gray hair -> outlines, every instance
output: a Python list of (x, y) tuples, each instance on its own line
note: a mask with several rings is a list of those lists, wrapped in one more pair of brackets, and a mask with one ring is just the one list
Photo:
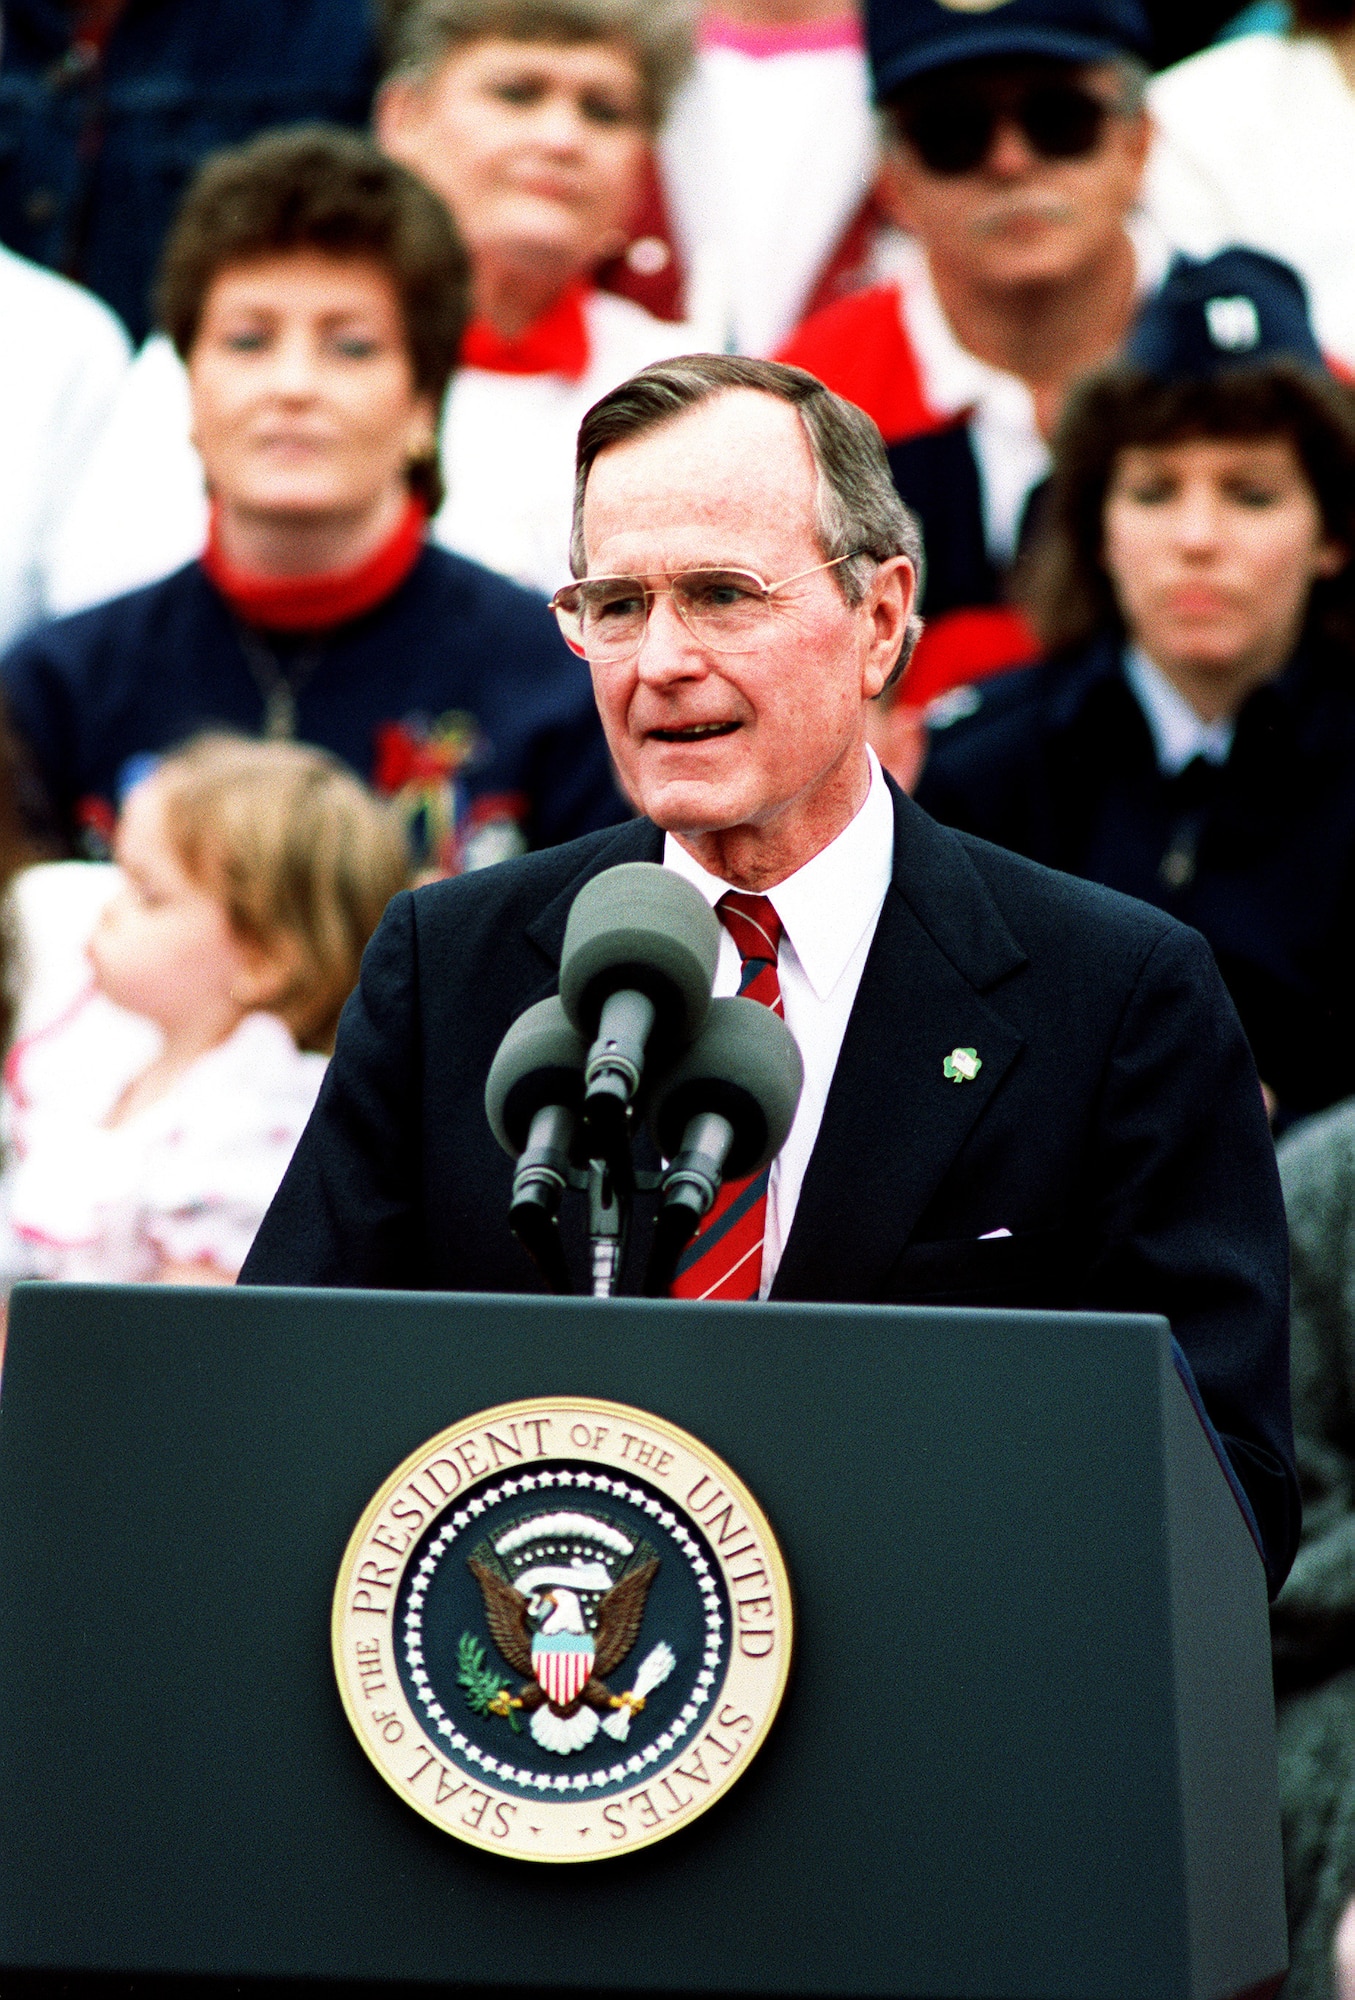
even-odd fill
[(383, 75), (426, 79), (437, 71), (450, 54), (487, 38), (566, 45), (600, 43), (626, 46), (633, 54), (642, 79), (645, 121), (650, 131), (656, 131), (693, 60), (696, 0), (383, 0), (382, 13)]
[[(816, 470), (815, 532), (826, 561), (850, 557), (831, 573), (849, 606), (861, 603), (880, 562), (904, 555), (915, 569), (919, 597), (925, 573), (921, 528), (894, 487), (881, 432), (864, 410), (832, 392), (808, 371), (773, 362), (718, 354), (695, 354), (652, 364), (604, 396), (586, 413), (579, 432), (570, 556), (573, 575), (584, 576), (587, 564), (583, 533), (583, 506), (588, 477), (596, 457), (607, 448), (639, 436), (729, 390), (748, 389), (789, 402), (800, 419)], [(901, 677), (920, 635), (923, 621), (913, 612), (888, 686)]]

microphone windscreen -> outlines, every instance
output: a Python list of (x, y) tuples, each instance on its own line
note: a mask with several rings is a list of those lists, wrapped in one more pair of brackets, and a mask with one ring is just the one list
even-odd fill
[(739, 1178), (759, 1170), (777, 1155), (791, 1130), (803, 1083), (803, 1063), (797, 1043), (779, 1016), (756, 1000), (722, 997), (711, 1002), (701, 1034), (659, 1086), (650, 1111), (650, 1131), (663, 1158), (672, 1160), (679, 1151), (688, 1120), (705, 1112), (718, 1112), (729, 1120), (735, 1135), (724, 1169), (726, 1179)]
[(587, 1044), (570, 1022), (557, 996), (551, 996), (528, 1009), (507, 1031), (492, 1062), (485, 1090), (486, 1112), (496, 1140), (515, 1159), (524, 1149), (533, 1117), (545, 1105), (561, 1104), (577, 1110), (583, 1099), (583, 1069), (587, 1056)]
[(570, 1020), (590, 1039), (596, 1032), (602, 1005), (612, 992), (629, 986), (644, 992), (656, 1008), (658, 1036), (671, 1046), (681, 1046), (697, 1034), (706, 1015), (720, 946), (720, 921), (699, 891), (682, 877), (658, 864), (625, 862), (594, 877), (577, 893), (568, 917), (561, 962), (560, 996)]

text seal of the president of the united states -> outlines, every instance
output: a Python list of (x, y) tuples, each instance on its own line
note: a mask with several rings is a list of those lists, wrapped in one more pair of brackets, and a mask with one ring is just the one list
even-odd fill
[(662, 1419), (624, 1405), (587, 1398), (538, 1398), (483, 1410), (437, 1435), (395, 1470), (366, 1509), (344, 1553), (333, 1605), (333, 1649), (340, 1690), (357, 1737), (387, 1782), (417, 1811), (456, 1838), (512, 1857), (553, 1862), (594, 1860), (632, 1851), (680, 1829), (712, 1805), (745, 1770), (771, 1725), (785, 1688), (792, 1640), (791, 1598), (784, 1565), (766, 1518), (733, 1471), (699, 1441)]

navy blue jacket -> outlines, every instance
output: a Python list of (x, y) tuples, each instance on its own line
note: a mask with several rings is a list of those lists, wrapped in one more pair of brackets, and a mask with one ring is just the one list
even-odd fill
[(957, 422), (913, 436), (886, 447), (894, 485), (921, 525), (926, 556), (926, 571), (921, 610), (932, 620), (954, 610), (1003, 602), (1006, 578), (994, 564), (987, 549), (980, 474), (968, 422)]
[(267, 128), (317, 119), (365, 127), (376, 76), (371, 0), (128, 0), (101, 57), (72, 45), (72, 0), (6, 0), (0, 67), (0, 242), (91, 287), (121, 315), (137, 343), (149, 330), (151, 285), (164, 235), (188, 179), (205, 154)]
[(1355, 1038), (1349, 1030), (1355, 985), (1355, 673), (1350, 662), (1321, 648), (1303, 648), (1277, 680), (1253, 693), (1239, 714), (1231, 755), (1220, 769), (1197, 764), (1175, 779), (1160, 775), (1146, 721), (1120, 669), (1120, 640), (1108, 636), (1079, 654), (984, 683), (975, 713), (935, 733), (917, 797), (937, 818), (1038, 860), (1155, 903), (1201, 931), (1210, 942), (1249, 1036), (1259, 1069), (1289, 1113), (1308, 1113), (1355, 1092)]
[(134, 759), (165, 750), (207, 726), (260, 734), (266, 705), (257, 676), (257, 652), (305, 670), (296, 699), (296, 736), (337, 754), (363, 778), (398, 783), (382, 732), (400, 724), (415, 753), (426, 736), (445, 742), (473, 733), (479, 745), (455, 775), (459, 811), (473, 821), (482, 803), (519, 824), (530, 845), (545, 845), (611, 824), (628, 815), (614, 785), (586, 668), (565, 646), (542, 599), (484, 567), (428, 545), (405, 581), (375, 609), (317, 641), (244, 634), (227, 604), (196, 561), (160, 582), (43, 627), (21, 640), (0, 664), (7, 710), (44, 795), (36, 814), (67, 848), (80, 850), (86, 829), (104, 824)]
[[(1259, 1522), (1272, 1589), (1289, 1569), (1300, 1523), (1289, 1412), (1287, 1237), (1273, 1151), (1248, 1046), (1203, 940), (1158, 912), (944, 829), (895, 791), (895, 865), (771, 1297), (786, 1300), (1074, 1307), (1160, 1312), (1169, 1318)], [(659, 829), (643, 821), (394, 899), (367, 953), (314, 1114), (241, 1274), (245, 1282), (524, 1292), (541, 1286), (506, 1225), (513, 1165), (492, 1138), (482, 1105), (486, 1074), (501, 1036), (525, 1007), (556, 990), (566, 915), (581, 884), (608, 866), (662, 855)], [(621, 1290), (638, 1291), (653, 1229), (653, 1197), (639, 1197)], [(577, 1289), (586, 1290), (586, 1249), (577, 1202), (565, 1205), (566, 1247)], [(947, 1081), (942, 1063), (954, 1047), (974, 1047), (983, 1065), (971, 1083)]]
[[(1007, 603), (1010, 566), (998, 567), (988, 552), (980, 470), (969, 421), (961, 420), (888, 445), (886, 454), (897, 491), (920, 522), (927, 559), (921, 611), (932, 621), (952, 611)], [(1016, 560), (1035, 533), (1048, 488), (1042, 479), (1027, 496), (1018, 524)]]

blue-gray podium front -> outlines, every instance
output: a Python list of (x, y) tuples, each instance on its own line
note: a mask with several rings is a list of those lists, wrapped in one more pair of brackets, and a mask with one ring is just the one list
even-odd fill
[[(1213, 2000), (1274, 1985), (1286, 1964), (1266, 1606), (1262, 1564), (1172, 1361), (1166, 1323), (1150, 1318), (927, 1309), (728, 1306), (393, 1294), (48, 1287), (16, 1293), (0, 1405), (0, 1964), (5, 1994), (94, 1992), (93, 1974), (139, 1975), (117, 1992), (170, 1991), (151, 1977), (412, 1982), (463, 1990), (928, 1996), (934, 2000)], [(329, 1604), (342, 1551), (366, 1503), (406, 1454), (459, 1417), (515, 1398), (569, 1393), (625, 1401), (693, 1432), (735, 1469), (771, 1517), (796, 1594), (796, 1660), (779, 1720), (747, 1774), (691, 1828), (630, 1857), (555, 1870), (489, 1856), (454, 1841), (404, 1807), (367, 1762), (344, 1717), (329, 1656)]]

